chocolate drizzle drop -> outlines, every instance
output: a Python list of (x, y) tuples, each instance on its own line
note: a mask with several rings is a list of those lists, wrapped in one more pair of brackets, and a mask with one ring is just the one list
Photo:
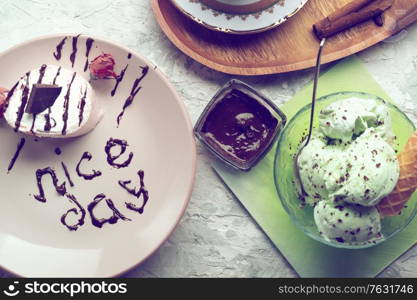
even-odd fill
[[(50, 118), (51, 112), (51, 107), (48, 108), (48, 113), (43, 116), (45, 116), (45, 120), (44, 131), (50, 131), (52, 127), (51, 122), (51, 116)], [(60, 65), (55, 76), (53, 80), (53, 85), (56, 85), (56, 81), (59, 75), (60, 75), (61, 67)], [(56, 125), (56, 122), (55, 123)]]
[(74, 184), (71, 178), (68, 170), (67, 167), (64, 162), (61, 162), (61, 165), (64, 171), (65, 175), (66, 176), (71, 187), (74, 187)]
[(92, 170), (92, 174), (85, 174), (80, 171), (80, 166), (83, 160), (91, 161), (92, 157), (91, 153), (87, 152), (84, 152), (81, 158), (76, 167), (76, 171), (79, 177), (81, 177), (85, 179), (86, 180), (90, 180), (94, 179), (94, 178), (102, 175), (102, 173), (100, 171)]
[[(50, 131), (50, 129), (55, 127), (56, 126), (56, 122), (54, 118), (50, 117), (50, 112), (47, 112), (49, 113), (44, 115), (46, 123), (44, 129), (46, 131)], [(51, 124), (51, 121), (53, 121), (53, 124)]]
[(35, 199), (41, 202), (46, 202), (45, 194), (44, 191), (42, 183), (42, 177), (45, 175), (50, 175), (52, 179), (53, 183), (54, 186), (58, 194), (63, 195), (65, 195), (66, 191), (65, 181), (60, 185), (59, 185), (57, 176), (56, 175), (55, 170), (50, 167), (45, 167), (47, 168), (36, 170), (36, 176), (37, 184), (39, 191), (39, 195), (34, 195)]
[(83, 120), (84, 110), (86, 103), (87, 91), (87, 87), (86, 87), (83, 95), (78, 106), (79, 110), (79, 126), (81, 126)]
[(40, 84), (42, 83), (43, 77), (44, 77), (47, 66), (48, 65), (43, 64), (40, 69), (39, 73), (39, 77), (37, 83)]
[[(37, 83), (40, 84), (42, 83), (42, 80), (45, 74), (45, 73), (47, 66), (46, 64), (43, 64), (40, 69), (39, 72), (39, 77)], [(37, 116), (37, 114), (33, 114), (33, 118), (31, 127), (30, 132), (34, 133), (34, 129)]]
[(0, 113), (4, 113), (6, 111), (9, 104), (9, 101), (17, 87), (19, 83), (19, 82), (20, 81), (16, 82), (14, 86), (12, 88), (7, 94), (7, 96), (5, 100), (5, 103), (3, 107), (3, 111)]
[(131, 53), (128, 53), (127, 58), (130, 59), (131, 59), (132, 55)]
[[(77, 200), (75, 196), (71, 194), (66, 194), (66, 197), (78, 207), (69, 209), (66, 213), (62, 215), (61, 219), (61, 223), (65, 226), (71, 231), (75, 231), (81, 226), (84, 224), (86, 213), (85, 209), (83, 208)], [(68, 225), (66, 222), (66, 218), (69, 213), (73, 213), (77, 215), (80, 213), (81, 215), (76, 224), (72, 225)]]
[(139, 213), (142, 214), (147, 203), (149, 198), (148, 190), (146, 188), (144, 182), (144, 172), (143, 170), (139, 170), (137, 174), (138, 174), (140, 181), (140, 187), (138, 191), (137, 192), (135, 188), (129, 188), (128, 186), (131, 182), (131, 180), (124, 181), (120, 180), (118, 181), (119, 185), (123, 188), (129, 193), (139, 199), (142, 194), (143, 196), (143, 202), (141, 207), (137, 207), (135, 204), (131, 203), (125, 202), (126, 207), (131, 210)]
[(72, 67), (74, 67), (77, 51), (77, 48), (78, 38), (81, 36), (79, 35), (72, 37), (72, 52), (70, 56), (70, 60), (72, 64)]
[(94, 199), (91, 203), (89, 203), (87, 208), (89, 212), (91, 219), (93, 225), (99, 228), (103, 228), (101, 227), (106, 223), (113, 224), (117, 223), (118, 220), (121, 219), (125, 221), (130, 221), (132, 220), (128, 218), (123, 215), (115, 206), (112, 200), (110, 199), (106, 199), (106, 203), (108, 207), (108, 208), (112, 210), (113, 214), (111, 217), (107, 218), (99, 218), (101, 219), (96, 218), (96, 217), (93, 212), (94, 208), (103, 200), (107, 197), (105, 195), (101, 193), (101, 194), (96, 195)]
[(94, 42), (95, 41), (91, 38), (87, 38), (86, 43), (86, 60), (84, 68), (84, 72), (86, 72), (88, 68), (89, 62), (89, 56), (92, 46)]
[(56, 81), (59, 75), (60, 75), (61, 67), (60, 65), (55, 76), (53, 80), (53, 83), (51, 84), (56, 85)]
[(54, 151), (56, 155), (61, 155), (62, 152), (60, 148), (58, 147), (56, 147)]
[(64, 98), (64, 108), (63, 119), (64, 123), (62, 131), (62, 135), (66, 135), (66, 133), (68, 117), (69, 101), (71, 89), (72, 84), (76, 75), (76, 72), (74, 72), (71, 80), (68, 86), (67, 93)]
[(132, 104), (134, 100), (135, 97), (142, 87), (139, 84), (147, 74), (149, 69), (148, 65), (144, 67), (140, 67), (142, 68), (142, 73), (140, 77), (139, 77), (135, 80), (131, 90), (130, 94), (127, 99), (126, 99), (121, 112), (118, 116), (117, 119), (117, 123), (119, 127), (120, 123), (120, 122), (125, 112), (126, 108)]
[(30, 131), (33, 135), (34, 133), (34, 128), (37, 116), (37, 114), (34, 114), (33, 117), (32, 123)]
[(67, 37), (66, 37), (62, 39), (60, 43), (56, 46), (56, 50), (53, 54), (54, 58), (59, 61), (61, 59), (62, 53), (62, 49), (66, 41)]
[(8, 174), (12, 169), (17, 159), (18, 158), (21, 151), (25, 144), (25, 138), (21, 138), (17, 146), (17, 148), (9, 164), (8, 169)]
[(45, 119), (44, 131), (50, 131), (52, 127), (51, 124), (51, 120), (50, 116), (51, 112), (51, 108), (48, 108), (48, 113), (44, 115)]
[(114, 87), (112, 91), (111, 92), (111, 93), (112, 98), (115, 94), (120, 83), (123, 79), (126, 71), (128, 67), (128, 65), (125, 66), (125, 67), (117, 77), (116, 75), (116, 82)]
[[(123, 140), (110, 138), (107, 142), (105, 147), (105, 151), (107, 155), (107, 162), (112, 166), (116, 168), (123, 168), (128, 166), (131, 162), (133, 157), (133, 153), (131, 151), (127, 160), (122, 163), (116, 163), (115, 160), (117, 160), (120, 156), (124, 154), (128, 145), (127, 141)], [(111, 154), (111, 149), (116, 146), (120, 146), (120, 152), (119, 154), (115, 156)]]
[(30, 72), (26, 73), (26, 84), (23, 88), (21, 105), (20, 106), (17, 113), (17, 119), (16, 117), (15, 127), (14, 131), (16, 132), (19, 130), (22, 117), (23, 117), (24, 111), (28, 101), (29, 93), (29, 86), (28, 88), (29, 82), (29, 78)]

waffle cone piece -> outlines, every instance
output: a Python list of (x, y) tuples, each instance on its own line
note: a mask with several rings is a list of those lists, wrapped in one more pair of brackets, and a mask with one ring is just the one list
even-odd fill
[(400, 167), (400, 174), (399, 179), (395, 188), (391, 194), (381, 200), (377, 206), (381, 216), (394, 216), (399, 214), (408, 200), (409, 200), (414, 192), (417, 188), (417, 130), (409, 139), (403, 151), (398, 156)]

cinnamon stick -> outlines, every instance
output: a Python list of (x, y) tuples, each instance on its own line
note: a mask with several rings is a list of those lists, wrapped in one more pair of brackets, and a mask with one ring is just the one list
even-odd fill
[(353, 0), (344, 6), (338, 9), (328, 16), (321, 21), (322, 22), (330, 21), (330, 22), (334, 21), (351, 13), (359, 11), (359, 10), (373, 2), (376, 0)]
[[(355, 4), (357, 5), (365, 3), (365, 0), (355, 0), (348, 8), (344, 7), (333, 13), (328, 17), (324, 19), (313, 25), (313, 30), (316, 35), (319, 39), (326, 38), (343, 31), (363, 22), (373, 19), (381, 15), (383, 12), (391, 7), (393, 3), (393, 0), (373, 0), (371, 4), (357, 11), (352, 12), (345, 15), (342, 14), (354, 7), (359, 7), (354, 5)], [(368, 1), (368, 5), (369, 3), (372, 1)]]
[(374, 21), (377, 26), (382, 27), (384, 25), (384, 21), (382, 13), (381, 15), (379, 15), (373, 18)]

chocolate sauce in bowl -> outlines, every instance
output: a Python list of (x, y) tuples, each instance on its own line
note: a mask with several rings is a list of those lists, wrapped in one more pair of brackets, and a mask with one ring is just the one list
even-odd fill
[(122, 118), (125, 112), (126, 108), (132, 104), (134, 100), (135, 97), (142, 87), (138, 85), (140, 84), (140, 82), (144, 79), (147, 74), (149, 70), (149, 69), (149, 66), (141, 67), (142, 68), (142, 72), (140, 76), (134, 81), (130, 94), (127, 99), (126, 99), (121, 112), (120, 113), (117, 117), (117, 125), (119, 126)]
[(66, 135), (67, 125), (68, 118), (69, 102), (70, 95), (71, 89), (72, 84), (76, 75), (76, 72), (74, 72), (71, 80), (68, 86), (67, 93), (64, 98), (64, 108), (63, 119), (64, 123), (62, 131), (62, 135)]
[(56, 175), (55, 170), (50, 167), (45, 167), (47, 168), (36, 170), (36, 176), (37, 184), (39, 192), (39, 195), (34, 195), (35, 199), (41, 202), (46, 202), (45, 194), (42, 183), (42, 177), (46, 175), (50, 175), (51, 178), (54, 186), (58, 194), (63, 195), (65, 195), (66, 191), (65, 181), (61, 184), (58, 183), (58, 179)]
[(72, 52), (70, 56), (70, 60), (72, 65), (72, 67), (74, 67), (77, 51), (78, 38), (81, 36), (79, 35), (72, 37)]
[(94, 179), (94, 178), (102, 175), (103, 174), (99, 171), (93, 170), (91, 174), (86, 174), (81, 172), (80, 170), (80, 166), (84, 159), (85, 160), (89, 161), (93, 158), (92, 157), (91, 153), (87, 152), (84, 152), (81, 158), (76, 167), (76, 171), (79, 177), (81, 177), (85, 179), (86, 180), (90, 180)]
[(115, 79), (116, 79), (116, 82), (114, 87), (112, 91), (111, 90), (111, 94), (112, 98), (115, 94), (120, 83), (123, 79), (126, 71), (128, 67), (128, 63), (123, 70), (121, 72)]
[[(87, 208), (90, 215), (91, 219), (93, 225), (99, 228), (103, 228), (102, 227), (105, 223), (114, 224), (120, 219), (126, 221), (130, 221), (132, 220), (128, 218), (123, 215), (115, 206), (112, 200), (110, 199), (105, 199), (107, 197), (102, 193), (97, 195), (96, 195), (94, 199), (91, 203), (89, 203)], [(106, 218), (102, 218), (98, 219), (94, 214), (94, 208), (104, 199), (106, 200), (106, 203), (108, 207), (113, 213), (112, 217)]]
[(265, 106), (261, 104), (256, 100), (240, 90), (233, 89), (220, 100), (208, 114), (205, 120), (201, 131), (207, 142), (215, 148), (225, 156), (236, 161), (250, 161), (259, 155), (266, 147), (272, 139), (278, 125), (278, 121)]
[(17, 146), (17, 148), (10, 162), (8, 168), (8, 172), (6, 173), (9, 173), (12, 169), (13, 168), (16, 161), (19, 156), (20, 153), (25, 144), (25, 138), (21, 138)]
[(138, 174), (140, 183), (140, 187), (136, 192), (136, 188), (129, 188), (128, 186), (131, 182), (131, 180), (128, 180), (124, 181), (120, 180), (118, 181), (119, 185), (123, 188), (130, 194), (134, 196), (139, 199), (143, 194), (143, 202), (141, 207), (137, 207), (134, 203), (125, 202), (126, 207), (131, 210), (139, 213), (142, 214), (147, 203), (149, 198), (148, 190), (146, 188), (144, 182), (144, 172), (143, 170), (139, 170), (137, 174)]
[(67, 167), (64, 162), (61, 162), (61, 165), (64, 171), (65, 175), (66, 176), (71, 187), (74, 187), (74, 184), (71, 178)]
[[(74, 195), (70, 194), (66, 194), (66, 197), (73, 203), (78, 207), (69, 209), (66, 213), (62, 215), (61, 219), (60, 219), (62, 224), (67, 227), (70, 231), (75, 231), (84, 224), (86, 213), (85, 209), (82, 207)], [(73, 213), (77, 215), (80, 213), (81, 215), (76, 224), (72, 225), (67, 224), (66, 222), (66, 218), (69, 213)]]
[[(112, 166), (116, 168), (124, 168), (129, 166), (131, 162), (133, 157), (133, 153), (131, 152), (130, 151), (129, 156), (127, 160), (126, 160), (122, 163), (117, 163), (115, 162), (119, 157), (125, 153), (128, 145), (127, 141), (119, 139), (110, 138), (107, 142), (105, 148), (105, 152), (107, 155), (107, 162)], [(117, 155), (112, 155), (111, 153), (111, 149), (117, 146), (121, 147), (120, 148), (120, 153)]]
[(88, 68), (89, 62), (89, 56), (92, 46), (94, 42), (95, 41), (91, 38), (87, 38), (86, 43), (86, 61), (84, 67), (84, 72), (86, 72)]
[(64, 37), (56, 47), (56, 51), (53, 54), (54, 58), (59, 61), (61, 59), (62, 55), (62, 50), (67, 38), (66, 36), (65, 39)]

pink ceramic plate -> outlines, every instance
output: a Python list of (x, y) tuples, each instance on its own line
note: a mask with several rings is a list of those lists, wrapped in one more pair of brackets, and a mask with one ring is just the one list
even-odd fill
[[(133, 51), (95, 37), (87, 59), (87, 36), (55, 35), (33, 40), (14, 47), (0, 55), (0, 86), (11, 88), (17, 80), (27, 72), (44, 64), (55, 64), (77, 72), (88, 79), (89, 73), (84, 71), (85, 62), (104, 52), (112, 54), (116, 60), (116, 73), (128, 66), (123, 79), (112, 98), (111, 92), (115, 85), (115, 80), (103, 80), (92, 83), (95, 91), (105, 110), (104, 118), (92, 132), (82, 137), (66, 140), (36, 139), (16, 133), (1, 119), (0, 124), (0, 179), (1, 198), (0, 221), (0, 265), (9, 271), (26, 277), (100, 277), (115, 276), (128, 270), (143, 261), (157, 249), (169, 236), (185, 211), (194, 182), (196, 153), (191, 123), (182, 102), (169, 82), (156, 67)], [(36, 170), (50, 166), (55, 169), (60, 183), (66, 181), (67, 193), (74, 195), (81, 206), (56, 192), (50, 177), (44, 176), (42, 181), (47, 202), (40, 202), (33, 197), (39, 193), (35, 174)], [(110, 138), (126, 140), (129, 146), (116, 162), (124, 162), (132, 151), (134, 157), (127, 168), (115, 168), (108, 164), (105, 146)], [(144, 170), (144, 184), (149, 193), (149, 199), (142, 213), (129, 209), (127, 203), (133, 203), (138, 208), (144, 204), (143, 194), (138, 198), (130, 194), (118, 184), (119, 180), (131, 180), (129, 188), (140, 187), (138, 170)], [(93, 210), (97, 218), (109, 218), (114, 214), (104, 199), (111, 199), (115, 206), (126, 219), (114, 216), (115, 224), (105, 223), (101, 228), (94, 226), (88, 208), (94, 197), (102, 192), (106, 196)], [(137, 79), (146, 66), (150, 70), (140, 83), (141, 87), (131, 105), (127, 107), (118, 128), (116, 120)], [(93, 169), (102, 172), (101, 176), (88, 181), (77, 175), (76, 166), (85, 151), (92, 153), (92, 160), (83, 162), (82, 167), (85, 173)], [(14, 166), (8, 174), (7, 170), (22, 136), (27, 140)], [(65, 222), (72, 225), (83, 219), (83, 225), (72, 231), (61, 223), (61, 218), (68, 211)], [(65, 38), (61, 58), (57, 60), (57, 45)], [(74, 186), (70, 186), (61, 163), (66, 165)], [(121, 149), (115, 146), (110, 153), (117, 155)], [(76, 60), (73, 68), (70, 59), (71, 53)]]

